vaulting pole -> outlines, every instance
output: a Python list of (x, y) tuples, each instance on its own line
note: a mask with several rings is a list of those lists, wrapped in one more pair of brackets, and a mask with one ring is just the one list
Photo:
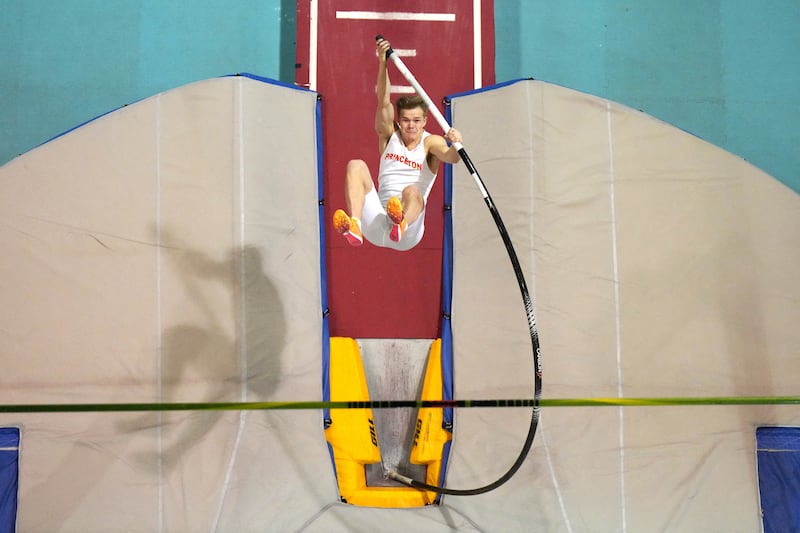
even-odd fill
[[(540, 415), (540, 405), (542, 381), (541, 352), (535, 318), (534, 308), (521, 267), (512, 242), (499, 213), (482, 179), (461, 143), (453, 143), (481, 193), (497, 227), (510, 259), (520, 290), (526, 313), (531, 341), (535, 373), (533, 407), (530, 427), (523, 447), (517, 459), (508, 471), (500, 478), (494, 482), (479, 488), (462, 490), (439, 487), (411, 479), (394, 471), (387, 472), (389, 477), (404, 484), (425, 490), (451, 495), (474, 495), (488, 492), (500, 486), (510, 479), (520, 468), (532, 446)], [(391, 47), (386, 52), (386, 60), (391, 60), (405, 78), (426, 103), (427, 110), (436, 120), (444, 132), (449, 131), (450, 126), (421, 85)], [(376, 40), (382, 40), (383, 36), (377, 35)]]

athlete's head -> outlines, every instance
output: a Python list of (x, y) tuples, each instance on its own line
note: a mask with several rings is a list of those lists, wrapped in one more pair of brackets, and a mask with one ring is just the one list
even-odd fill
[(407, 144), (419, 139), (426, 124), (427, 115), (426, 104), (422, 97), (416, 95), (402, 95), (396, 102), (399, 128), (404, 141)]
[(398, 98), (396, 102), (396, 106), (399, 116), (402, 110), (409, 110), (417, 108), (420, 108), (424, 117), (427, 117), (427, 106), (423, 98), (420, 95), (414, 94), (412, 95), (404, 95)]

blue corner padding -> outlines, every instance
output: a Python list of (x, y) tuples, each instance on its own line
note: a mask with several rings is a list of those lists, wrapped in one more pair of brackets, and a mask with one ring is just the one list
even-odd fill
[(16, 529), (16, 520), (18, 501), (19, 459), (20, 429), (15, 427), (0, 428), (0, 533), (13, 533)]
[(0, 450), (5, 450), (9, 448), (19, 448), (20, 432), (19, 428), (13, 427), (2, 427), (0, 430)]
[[(322, 120), (321, 100), (318, 96), (315, 110), (316, 144), (318, 196), (319, 239), (320, 249), (321, 302), (322, 324), (322, 342), (321, 346), (322, 370), (322, 401), (330, 401), (330, 382), (329, 378), (330, 358), (330, 335), (328, 315), (329, 311), (327, 296), (326, 251), (324, 213), (324, 182)], [(326, 408), (323, 411), (323, 419), (325, 428), (330, 424), (330, 409)]]
[[(452, 194), (453, 166), (446, 163), (444, 171), (444, 205), (445, 203), (442, 254), (442, 313), (441, 336), (442, 340), (441, 357), (441, 362), (443, 386), (443, 400), (454, 400), (453, 351), (453, 342), (451, 324), (453, 272), (453, 236), (452, 213)], [(443, 423), (446, 429), (452, 431), (453, 423), (453, 408), (446, 408), (443, 413)], [(445, 117), (448, 123), (452, 123), (452, 114), (448, 99), (446, 100)], [(445, 453), (442, 461), (446, 464), (447, 453)]]
[(756, 429), (758, 450), (767, 452), (771, 451), (800, 452), (800, 427), (761, 427)]
[(764, 533), (779, 533), (793, 531), (800, 531), (800, 427), (761, 427), (756, 430), (758, 476)]

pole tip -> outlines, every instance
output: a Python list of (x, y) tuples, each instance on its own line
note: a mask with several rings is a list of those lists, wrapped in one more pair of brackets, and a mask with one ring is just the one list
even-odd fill
[(413, 486), (413, 479), (406, 476), (400, 474), (394, 470), (390, 470), (388, 473), (388, 477), (393, 480), (397, 481), (401, 483), (409, 486)]

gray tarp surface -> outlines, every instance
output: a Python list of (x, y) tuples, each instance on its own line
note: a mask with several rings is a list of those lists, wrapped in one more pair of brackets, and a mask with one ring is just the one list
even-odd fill
[[(322, 335), (315, 94), (234, 76), (191, 84), (119, 109), (0, 167), (0, 355), (0, 403), (35, 403), (320, 400)], [(453, 100), (453, 118), (511, 233), (535, 301), (543, 352), (545, 397), (796, 395), (800, 339), (800, 201), (797, 194), (739, 158), (632, 109), (542, 82), (526, 81)], [(357, 509), (340, 503), (318, 411), (26, 414), (0, 414), (0, 424), (22, 426), (19, 531), (593, 531), (757, 531), (760, 526), (754, 435), (757, 424), (800, 424), (797, 407), (724, 407), (546, 408), (532, 453), (516, 477), (495, 492), (471, 498), (446, 497), (440, 507), (408, 510)], [(532, 361), (522, 301), (496, 229), (473, 182), (461, 164), (455, 170), (454, 217), (455, 262), (453, 318), (456, 398), (531, 397)], [(459, 409), (447, 484), (468, 489), (494, 481), (514, 462), (528, 426), (530, 410)]]

